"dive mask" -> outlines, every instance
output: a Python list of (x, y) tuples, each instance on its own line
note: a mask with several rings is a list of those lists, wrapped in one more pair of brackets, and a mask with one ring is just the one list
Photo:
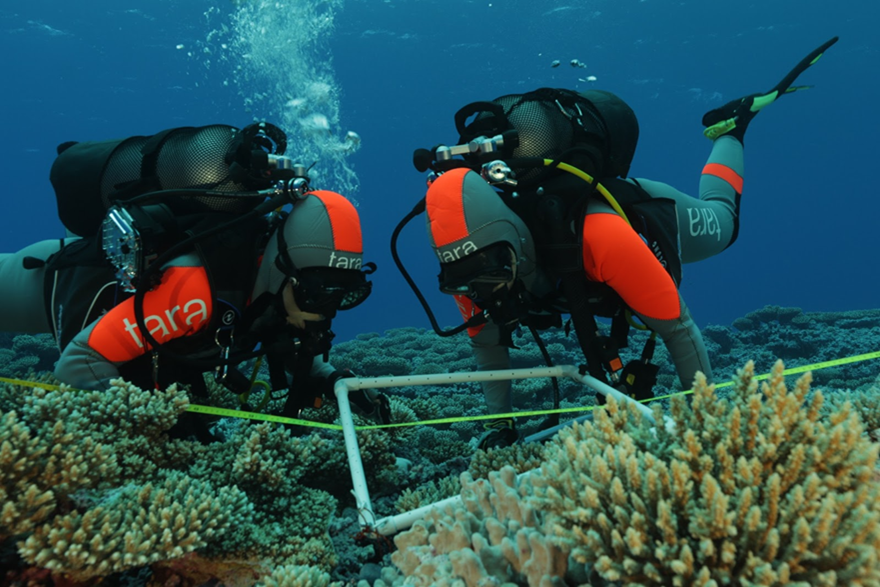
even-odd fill
[(354, 308), (367, 299), (371, 292), (372, 283), (366, 279), (366, 271), (359, 270), (317, 267), (310, 267), (298, 271), (296, 275), (290, 277), (296, 302), (303, 311), (317, 313), (329, 318), (335, 316), (337, 311)]
[(466, 296), (475, 300), (480, 299), (487, 300), (491, 298), (494, 292), (513, 281), (515, 277), (515, 253), (508, 243), (500, 242), (488, 246), (459, 260), (441, 265), (441, 271), (438, 277), (441, 291), (446, 294)]

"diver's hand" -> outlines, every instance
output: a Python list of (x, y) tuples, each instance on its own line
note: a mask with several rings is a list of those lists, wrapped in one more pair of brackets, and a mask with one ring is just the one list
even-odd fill
[[(335, 398), (334, 388), (337, 381), (344, 378), (353, 378), (357, 376), (350, 370), (346, 369), (335, 370), (327, 376), (324, 382), (324, 386), (323, 393), (326, 398)], [(350, 391), (351, 396), (355, 391)]]
[[(349, 398), (352, 411), (379, 424), (391, 424), (391, 412), (390, 403), (386, 395), (376, 390), (368, 389), (355, 389), (349, 391)], [(325, 395), (332, 397), (335, 384), (339, 379), (357, 377), (352, 371), (346, 369), (334, 371), (327, 378)]]
[(351, 402), (351, 406), (354, 412), (361, 416), (371, 420), (378, 424), (391, 424), (391, 412), (390, 403), (387, 396), (377, 390), (369, 389), (362, 389), (360, 390), (351, 390), (349, 394), (349, 398)]
[(295, 299), (292, 285), (289, 281), (282, 291), (282, 299), (286, 314), (286, 322), (301, 330), (306, 330), (306, 322), (319, 322), (324, 320), (324, 316), (316, 313), (308, 312), (300, 309)]

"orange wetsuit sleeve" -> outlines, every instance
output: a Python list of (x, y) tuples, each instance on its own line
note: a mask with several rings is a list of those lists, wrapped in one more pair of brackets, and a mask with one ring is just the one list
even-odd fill
[[(464, 321), (465, 321), (478, 314), (482, 311), (475, 302), (466, 296), (460, 295), (453, 295), (455, 301)], [(479, 325), (467, 328), (468, 334), (472, 338), (478, 335), (486, 324), (481, 324)]]
[(681, 311), (679, 294), (673, 280), (639, 235), (617, 214), (595, 213), (586, 215), (584, 223), (584, 241), (583, 245), (584, 267), (589, 279), (607, 284), (618, 293), (626, 304), (636, 313), (659, 320), (671, 320), (679, 318)]
[[(160, 285), (147, 293), (144, 298), (145, 325), (157, 342), (164, 343), (177, 338), (194, 334), (207, 325), (210, 319), (212, 310), (212, 299), (208, 277), (204, 267), (170, 267), (164, 271)], [(115, 307), (97, 321), (89, 336), (88, 345), (108, 360), (115, 363), (123, 363), (138, 357), (146, 352), (143, 339), (138, 328), (134, 310), (134, 296)]]

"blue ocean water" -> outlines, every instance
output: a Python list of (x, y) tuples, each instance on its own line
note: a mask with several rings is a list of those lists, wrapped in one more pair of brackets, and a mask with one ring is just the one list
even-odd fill
[[(389, 239), (394, 226), (424, 194), (425, 178), (411, 164), (412, 150), (457, 140), (451, 117), (465, 103), (546, 86), (608, 89), (627, 99), (640, 118), (641, 138), (631, 174), (666, 182), (693, 194), (711, 144), (700, 134), (702, 113), (740, 95), (768, 90), (809, 51), (836, 34), (842, 39), (797, 82), (817, 87), (782, 99), (757, 117), (746, 138), (746, 171), (739, 241), (723, 255), (686, 267), (682, 292), (700, 326), (725, 323), (767, 304), (831, 311), (877, 308), (878, 281), (874, 238), (880, 215), (874, 171), (878, 154), (874, 97), (880, 94), (880, 45), (875, 32), (880, 6), (869, 0), (849, 0), (844, 4), (804, 0), (725, 1), (607, 0), (568, 3), (533, 0), (347, 0), (241, 3), (186, 0), (61, 2), (38, 0), (0, 7), (2, 66), (0, 169), (2, 173), (0, 252), (14, 251), (34, 241), (63, 236), (48, 175), (57, 144), (71, 140), (98, 140), (153, 133), (169, 127), (223, 123), (242, 126), (256, 119), (273, 121), (298, 138), (304, 157), (318, 159), (319, 187), (338, 189), (357, 200), (364, 227), (366, 258), (379, 264), (371, 300), (335, 321), (339, 340), (399, 326), (429, 326), (425, 314), (390, 260)], [(459, 321), (453, 304), (435, 291), (437, 267), (419, 218), (401, 236), (401, 254), (444, 325)], [(348, 130), (361, 136), (361, 149), (349, 155), (337, 147)], [(568, 66), (576, 58), (587, 67)]]

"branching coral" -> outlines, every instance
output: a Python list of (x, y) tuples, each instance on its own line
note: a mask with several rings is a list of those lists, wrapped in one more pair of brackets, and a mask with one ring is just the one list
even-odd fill
[(739, 373), (734, 391), (727, 400), (720, 399), (700, 374), (696, 380), (692, 407), (680, 398), (672, 402), (673, 431), (648, 428), (635, 411), (626, 410), (609, 400), (607, 410), (597, 411), (595, 421), (563, 431), (550, 447), (536, 495), (556, 521), (555, 532), (581, 562), (592, 563), (604, 578), (629, 584), (698, 585), (750, 584), (757, 585), (817, 585), (870, 584), (880, 581), (880, 487), (871, 479), (878, 451), (861, 436), (862, 426), (847, 404), (825, 424), (819, 417), (823, 394), (816, 392), (807, 404), (810, 378), (805, 374), (790, 391), (785, 385), (781, 361), (759, 392), (751, 362)]
[(332, 443), (315, 434), (308, 437), (292, 437), (288, 430), (271, 424), (242, 425), (231, 442), (207, 446), (201, 460), (190, 467), (188, 474), (217, 486), (233, 485), (247, 492), (253, 505), (252, 516), (223, 536), (207, 549), (208, 553), (218, 557), (233, 554), (240, 557), (269, 559), (276, 564), (311, 564), (329, 567), (335, 564), (335, 555), (327, 535), (328, 520), (336, 505), (334, 498), (322, 491), (301, 486), (303, 477), (323, 463), (321, 455), (339, 451)]
[[(0, 415), (0, 499), (3, 505), (0, 511), (0, 541), (7, 536), (29, 532), (52, 516), (59, 505), (70, 501), (69, 495), (79, 490), (110, 486), (119, 476), (119, 468), (111, 447), (95, 441), (64, 421), (59, 421), (46, 433), (35, 436), (29, 426), (21, 420), (15, 411)], [(65, 450), (65, 446), (76, 446), (77, 450)]]
[(440, 479), (436, 482), (432, 481), (414, 489), (404, 488), (401, 493), (395, 504), (395, 509), (401, 513), (413, 510), (459, 494), (461, 490), (461, 485), (458, 476), (448, 476)]
[(876, 437), (880, 429), (880, 386), (876, 383), (868, 390), (840, 392), (826, 395), (822, 411), (829, 414), (841, 408), (846, 402), (850, 402), (854, 411), (858, 414), (867, 432)]
[[(651, 426), (635, 409), (625, 408), (610, 398), (606, 407), (595, 412), (594, 421), (563, 430), (548, 446), (541, 468), (516, 478), (510, 466), (478, 482), (463, 474), (463, 505), (435, 513), (395, 539), (400, 551), (391, 558), (413, 584), (498, 584), (499, 580), (527, 586), (580, 581), (592, 571), (607, 580), (629, 585), (713, 586), (726, 585), (868, 585), (880, 583), (880, 486), (873, 477), (879, 449), (862, 436), (862, 425), (848, 403), (825, 419), (821, 417), (822, 392), (810, 393), (810, 375), (803, 376), (791, 390), (785, 385), (781, 361), (759, 391), (751, 362), (740, 371), (733, 391), (724, 399), (699, 375), (691, 404), (682, 398), (673, 399), (670, 426)], [(658, 408), (654, 413), (658, 422), (665, 421)]]
[(181, 458), (177, 451), (188, 453), (187, 443), (180, 441), (169, 442), (167, 432), (190, 404), (185, 393), (174, 384), (163, 391), (141, 389), (118, 378), (113, 382), (111, 388), (105, 392), (93, 391), (77, 391), (64, 386), (60, 390), (50, 391), (39, 388), (22, 390), (21, 403), (17, 411), (38, 436), (49, 438), (50, 432), (60, 421), (81, 437), (90, 437), (95, 442), (113, 446), (119, 464), (119, 475), (124, 479), (141, 479), (163, 467), (170, 467)]
[(298, 565), (286, 565), (275, 569), (271, 575), (263, 579), (256, 587), (327, 587), (331, 584), (330, 579), (330, 575), (320, 569), (314, 567)]
[[(4, 501), (0, 518), (0, 537), (28, 532), (47, 520), (59, 508), (69, 510), (74, 496), (79, 492), (109, 488), (121, 480), (144, 474), (146, 469), (155, 470), (158, 462), (148, 456), (156, 457), (168, 446), (157, 442), (187, 404), (187, 398), (173, 386), (164, 392), (145, 392), (120, 380), (107, 393), (75, 391), (65, 387), (58, 392), (35, 388), (12, 387), (14, 395), (6, 393), (9, 406), (16, 409), (0, 415), (0, 497)], [(165, 452), (160, 462), (174, 460)]]
[(539, 467), (544, 457), (545, 447), (540, 443), (518, 443), (508, 447), (500, 448), (491, 448), (484, 451), (480, 450), (476, 451), (470, 463), (468, 471), (474, 478), (487, 478), (490, 472), (500, 470), (504, 465), (512, 466), (517, 473), (522, 473)]
[(251, 517), (252, 509), (244, 493), (236, 487), (216, 487), (165, 467), (193, 458), (200, 451), (184, 441), (170, 441), (165, 434), (188, 404), (187, 396), (173, 386), (163, 392), (143, 390), (117, 379), (108, 392), (78, 392), (65, 387), (55, 390), (15, 388), (16, 394), (4, 393), (4, 408), (16, 408), (0, 415), (0, 495), (3, 499), (0, 536), (15, 536), (20, 557), (25, 562), (77, 581), (90, 581), (109, 574), (183, 556), (216, 541), (231, 526)]
[(179, 557), (205, 546), (214, 536), (222, 533), (233, 523), (239, 524), (250, 516), (250, 507), (244, 494), (236, 488), (222, 488), (217, 492), (209, 485), (194, 480), (178, 472), (168, 472), (164, 482), (140, 486), (128, 485), (105, 495), (98, 505), (82, 513), (74, 511), (39, 527), (19, 545), (20, 556), (29, 563), (61, 573), (77, 581), (83, 581), (155, 562)]

